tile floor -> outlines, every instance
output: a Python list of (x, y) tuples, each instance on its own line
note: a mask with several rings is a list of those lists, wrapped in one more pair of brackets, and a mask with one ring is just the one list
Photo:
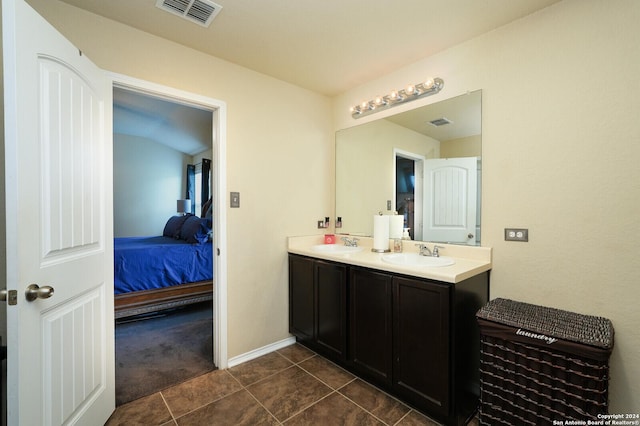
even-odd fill
[(154, 394), (118, 407), (107, 423), (108, 426), (123, 425), (334, 425), (438, 425), (428, 418), (300, 345), (295, 344), (226, 370), (214, 371)]

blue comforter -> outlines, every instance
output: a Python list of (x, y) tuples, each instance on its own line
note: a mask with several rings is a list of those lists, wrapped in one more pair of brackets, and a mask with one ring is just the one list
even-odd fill
[(115, 294), (125, 293), (135, 291), (162, 288), (185, 283), (213, 280), (213, 262), (212, 243), (194, 244), (172, 238), (158, 236), (156, 237), (131, 237), (114, 239), (115, 286)]

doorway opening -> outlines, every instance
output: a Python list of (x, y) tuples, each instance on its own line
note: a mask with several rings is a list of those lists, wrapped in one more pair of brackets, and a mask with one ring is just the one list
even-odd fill
[[(199, 220), (209, 225), (206, 240), (198, 240), (198, 246), (210, 246), (208, 252), (199, 252), (196, 256), (206, 258), (210, 261), (208, 277), (188, 280), (169, 289), (169, 293), (175, 289), (182, 294), (175, 298), (171, 294), (169, 303), (160, 305), (158, 311), (144, 312), (136, 318), (141, 324), (129, 324), (123, 319), (119, 320), (123, 328), (153, 328), (152, 323), (175, 329), (181, 321), (186, 328), (198, 326), (200, 331), (193, 333), (176, 333), (188, 337), (193, 334), (202, 335), (199, 342), (191, 342), (197, 352), (196, 357), (208, 356), (211, 367), (226, 368), (226, 257), (223, 250), (226, 246), (224, 195), (225, 187), (224, 140), (225, 134), (226, 106), (222, 102), (150, 83), (119, 76), (114, 79), (114, 237), (132, 233), (139, 237), (154, 236), (166, 236), (171, 223), (184, 221), (187, 225)], [(200, 181), (205, 161), (210, 161), (209, 195), (207, 201), (200, 197), (205, 180)], [(190, 198), (199, 208), (187, 211), (187, 219), (177, 211), (176, 201)], [(198, 181), (196, 187), (190, 187), (187, 168), (195, 169)], [(125, 180), (134, 176), (127, 194), (118, 194)], [(189, 239), (190, 234), (184, 225), (175, 240)], [(128, 172), (117, 163), (123, 156), (129, 157)], [(125, 224), (130, 218), (143, 220), (144, 224)], [(159, 151), (153, 154), (153, 142)], [(209, 287), (201, 285), (208, 279)], [(119, 376), (116, 372), (116, 390)], [(119, 177), (120, 172), (129, 176)], [(211, 210), (204, 211), (210, 204)], [(192, 195), (197, 191), (198, 197)]]
[(422, 240), (423, 218), (423, 171), (424, 157), (418, 154), (408, 152), (399, 150), (394, 150), (395, 180), (395, 209), (399, 215), (404, 215), (404, 228), (408, 228), (408, 232), (412, 240)]

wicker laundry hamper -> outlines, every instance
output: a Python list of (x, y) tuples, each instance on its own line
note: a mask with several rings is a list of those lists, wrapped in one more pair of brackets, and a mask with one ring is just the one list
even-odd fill
[(506, 299), (493, 299), (475, 314), (479, 325), (481, 342), (479, 423), (483, 425), (525, 425), (553, 424), (553, 420), (596, 420), (598, 414), (606, 414), (608, 410), (608, 389), (609, 367), (608, 362), (613, 346), (614, 331), (611, 321), (605, 318), (585, 315)]

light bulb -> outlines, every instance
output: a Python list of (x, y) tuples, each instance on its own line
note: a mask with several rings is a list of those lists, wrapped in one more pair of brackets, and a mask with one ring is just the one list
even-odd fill
[(390, 98), (395, 102), (402, 102), (404, 99), (404, 97), (402, 93), (398, 91), (395, 90), (390, 93)]
[(424, 86), (428, 89), (432, 88), (434, 84), (434, 80), (431, 78), (429, 78), (425, 81)]
[(410, 84), (411, 85), (407, 85), (406, 89), (405, 87), (405, 92), (410, 95), (414, 93), (415, 89), (415, 87), (414, 86)]

